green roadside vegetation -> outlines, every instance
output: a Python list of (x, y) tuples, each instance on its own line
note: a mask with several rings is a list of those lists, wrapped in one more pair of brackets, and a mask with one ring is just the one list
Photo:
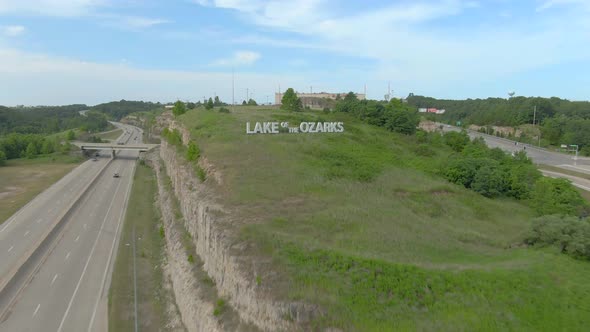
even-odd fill
[(156, 179), (152, 169), (140, 162), (137, 166), (115, 262), (109, 294), (109, 331), (134, 331), (134, 302), (133, 259), (132, 244), (134, 227), (136, 238), (136, 249), (137, 301), (140, 331), (167, 331), (167, 316), (166, 312), (168, 305), (174, 301), (170, 291), (163, 288), (163, 272), (162, 267), (165, 257), (164, 247), (165, 241), (160, 231), (161, 224), (159, 212), (154, 203), (157, 187)]
[[(225, 204), (239, 215), (244, 224), (239, 231), (240, 237), (252, 243), (248, 253), (265, 259), (272, 258), (273, 277), (258, 276), (256, 283), (269, 287), (278, 299), (318, 303), (323, 311), (308, 328), (336, 327), (349, 331), (428, 330), (582, 330), (590, 324), (590, 285), (586, 277), (590, 272), (590, 263), (561, 254), (556, 247), (532, 248), (524, 244), (530, 234), (536, 214), (527, 198), (515, 199), (508, 189), (501, 195), (482, 196), (495, 184), (485, 182), (476, 188), (450, 183), (443, 172), (456, 157), (478, 159), (473, 156), (460, 155), (441, 139), (392, 132), (405, 116), (394, 116), (381, 123), (370, 124), (372, 118), (340, 112), (290, 112), (262, 107), (231, 107), (231, 113), (196, 108), (176, 117), (190, 130), (198, 151), (223, 173), (223, 182), (217, 189)], [(292, 127), (303, 121), (344, 122), (345, 133), (246, 135), (246, 123), (259, 121), (289, 122)], [(366, 111), (387, 113), (387, 109), (368, 104)], [(173, 131), (167, 139), (176, 139)]]
[(0, 224), (6, 220), (19, 209), (25, 205), (37, 195), (57, 181), (74, 168), (83, 160), (79, 157), (57, 154), (53, 154), (32, 159), (18, 159), (8, 160), (3, 167), (0, 167)]

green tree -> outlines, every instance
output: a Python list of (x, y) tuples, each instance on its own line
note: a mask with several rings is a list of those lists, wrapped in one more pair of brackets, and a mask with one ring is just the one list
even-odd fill
[[(406, 107), (399, 99), (392, 99), (386, 106), (385, 118), (386, 117), (385, 127), (392, 131), (410, 135), (415, 133), (420, 120), (417, 111)], [(349, 93), (344, 100), (345, 103), (351, 99), (353, 94)]]
[(49, 154), (54, 152), (55, 150), (55, 142), (51, 140), (47, 139), (46, 138), (43, 142), (40, 153), (41, 152), (43, 154)]
[(247, 103), (247, 105), (252, 106), (256, 106), (258, 105), (256, 101), (252, 99), (249, 99)]
[(292, 88), (288, 88), (285, 92), (282, 98), (281, 103), (282, 103), (281, 108), (288, 111), (297, 112), (302, 110), (302, 103), (301, 99), (297, 97), (297, 95)]
[(182, 101), (178, 100), (179, 101), (176, 101), (172, 110), (174, 116), (178, 116), (183, 114), (186, 113), (187, 110), (185, 105)]
[(222, 106), (223, 104), (220, 100), (218, 96), (215, 96), (214, 102), (214, 106)]
[(214, 103), (212, 99), (213, 98), (209, 98), (206, 104), (205, 103), (205, 107), (208, 111), (209, 110), (214, 108)]
[(461, 152), (470, 141), (469, 136), (464, 132), (447, 132), (446, 134), (445, 132), (443, 139), (445, 143), (446, 144), (451, 147), (454, 151), (459, 152)]
[(499, 167), (497, 163), (490, 163), (479, 168), (475, 175), (471, 188), (484, 196), (492, 198), (500, 196), (508, 190), (508, 184), (506, 180), (507, 174)]
[(0, 150), (0, 166), (4, 166), (6, 162), (7, 158), (5, 152), (2, 150)]
[(193, 110), (191, 109), (195, 109), (196, 105), (196, 104), (192, 102), (188, 102), (186, 105), (188, 109)]
[(39, 154), (39, 152), (34, 142), (30, 142), (27, 147), (25, 152), (25, 156), (30, 159), (34, 158), (35, 156)]
[(69, 130), (66, 134), (66, 139), (69, 141), (74, 140), (76, 137), (75, 132), (73, 130)]

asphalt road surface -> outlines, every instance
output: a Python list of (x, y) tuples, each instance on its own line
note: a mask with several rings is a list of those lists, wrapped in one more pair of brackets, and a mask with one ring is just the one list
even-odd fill
[[(111, 273), (121, 227), (132, 182), (138, 151), (120, 151), (115, 159), (109, 163), (106, 157), (96, 162), (86, 162), (42, 194), (34, 201), (1, 226), (6, 229), (0, 234), (0, 260), (3, 273), (10, 268), (3, 263), (11, 261), (13, 266), (36, 242), (22, 240), (46, 232), (61, 209), (67, 209), (68, 204), (97, 174), (102, 165), (105, 169), (64, 219), (59, 232), (55, 234), (47, 246), (41, 246), (35, 253), (38, 262), (32, 272), (24, 277), (17, 274), (14, 296), (7, 296), (0, 301), (3, 305), (4, 319), (0, 324), (0, 331), (107, 331), (107, 297)], [(123, 126), (126, 130), (119, 140), (141, 143), (141, 131), (135, 127)], [(121, 177), (113, 178), (114, 173), (118, 173)]]

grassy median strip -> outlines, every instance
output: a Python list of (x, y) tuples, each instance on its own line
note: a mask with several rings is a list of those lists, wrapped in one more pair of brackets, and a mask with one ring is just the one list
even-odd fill
[(142, 164), (138, 164), (127, 211), (113, 273), (109, 297), (109, 331), (134, 331), (133, 257), (132, 248), (133, 243), (132, 232), (135, 226), (136, 242), (137, 305), (139, 330), (144, 331), (166, 331), (167, 318), (166, 314), (167, 302), (173, 300), (170, 293), (163, 286), (163, 276), (162, 265), (164, 261), (164, 250), (165, 240), (160, 233), (160, 216), (154, 202), (157, 186), (155, 176), (151, 168)]
[(32, 159), (17, 159), (7, 161), (6, 165), (0, 168), (0, 223), (2, 223), (41, 192), (56, 182), (78, 165), (81, 161), (80, 158), (56, 154)]
[(102, 139), (109, 140), (114, 140), (118, 138), (123, 132), (123, 130), (121, 129), (116, 129), (114, 130), (97, 134), (95, 135), (98, 137)]

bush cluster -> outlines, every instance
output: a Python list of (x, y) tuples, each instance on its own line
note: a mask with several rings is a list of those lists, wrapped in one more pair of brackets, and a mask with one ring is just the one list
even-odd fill
[[(57, 138), (48, 138), (41, 135), (33, 134), (26, 134), (12, 133), (1, 138), (0, 139), (0, 165), (3, 160), (21, 158), (35, 158), (37, 155), (48, 154), (66, 149), (64, 146), (62, 146)], [(69, 144), (67, 149), (69, 152)]]
[(532, 230), (525, 241), (527, 244), (541, 247), (550, 246), (555, 246), (559, 248), (562, 253), (565, 253), (574, 257), (589, 260), (590, 258), (590, 221), (586, 218), (581, 219), (573, 216), (553, 215), (538, 217), (533, 222)]
[(444, 177), (451, 182), (462, 185), (487, 197), (512, 197), (519, 200), (526, 200), (538, 216), (554, 214), (560, 214), (576, 216), (584, 216), (588, 214), (590, 209), (588, 204), (568, 180), (543, 177), (523, 151), (510, 155), (497, 148), (489, 149), (482, 138), (470, 141), (466, 133), (451, 132), (444, 135), (443, 141), (457, 152), (449, 157), (442, 171)]
[(419, 117), (417, 111), (403, 103), (397, 99), (393, 99), (388, 102), (383, 102), (372, 100), (359, 100), (353, 92), (349, 92), (343, 99), (337, 101), (334, 108), (334, 112), (343, 112), (352, 114), (358, 118), (370, 124), (384, 127), (391, 131), (402, 133), (408, 135), (414, 134), (419, 123)]
[(171, 145), (180, 146), (182, 146), (182, 136), (179, 130), (174, 128), (171, 132), (168, 128), (164, 128), (161, 134), (161, 136), (165, 138)]

